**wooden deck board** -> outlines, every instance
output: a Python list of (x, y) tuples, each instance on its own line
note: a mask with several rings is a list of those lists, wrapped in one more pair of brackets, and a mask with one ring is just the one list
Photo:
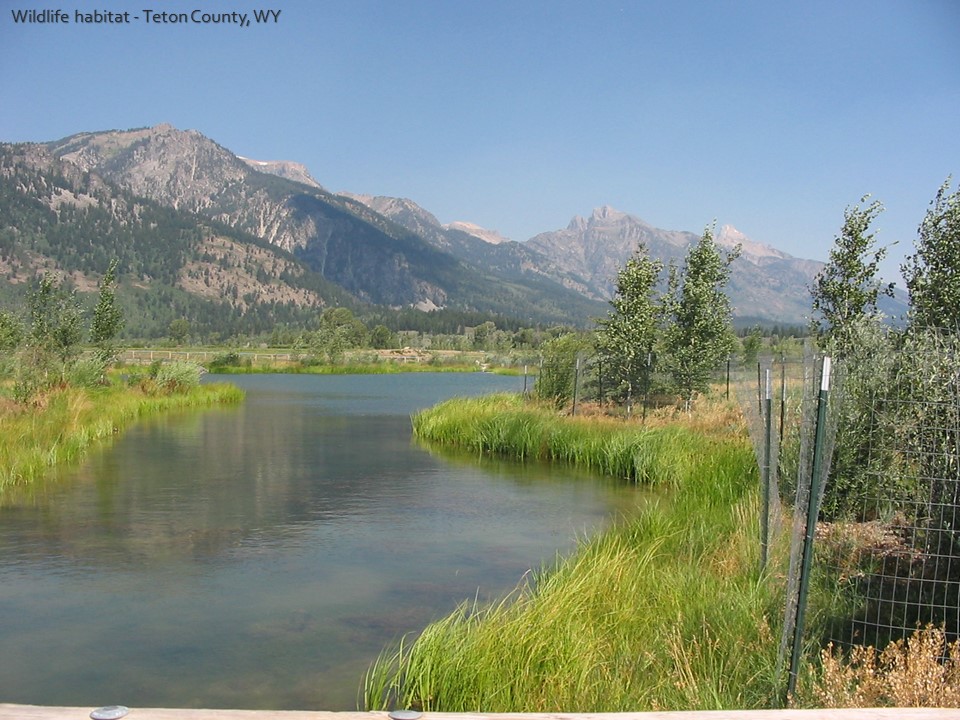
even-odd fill
[[(870, 709), (758, 710), (741, 710), (616, 713), (424, 713), (423, 720), (960, 720), (960, 709), (919, 708), (915, 709), (891, 708)], [(138, 708), (132, 708), (126, 718), (130, 720), (387, 720), (387, 712), (272, 711), (264, 710)], [(88, 720), (93, 707), (64, 707), (0, 704), (0, 720)]]

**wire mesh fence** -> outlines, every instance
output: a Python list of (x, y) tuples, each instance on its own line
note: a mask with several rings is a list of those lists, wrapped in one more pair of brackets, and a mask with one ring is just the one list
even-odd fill
[(841, 420), (857, 425), (858, 434), (846, 432), (840, 436), (855, 447), (837, 453), (835, 472), (839, 484), (821, 530), (825, 571), (837, 581), (844, 604), (833, 621), (829, 638), (837, 644), (865, 644), (881, 647), (929, 624), (943, 628), (949, 641), (960, 637), (960, 368), (955, 337), (930, 333), (900, 339), (896, 357), (889, 363), (878, 363), (862, 412), (841, 414)]
[[(761, 522), (763, 545), (778, 534), (778, 513), (792, 508), (789, 569), (784, 596), (785, 614), (780, 656), (784, 670), (789, 658), (791, 691), (804, 647), (813, 651), (829, 641), (839, 646), (871, 645), (880, 649), (929, 625), (943, 629), (947, 640), (957, 639), (960, 629), (960, 370), (957, 337), (928, 331), (907, 333), (876, 333), (862, 338), (863, 344), (834, 364), (824, 393), (825, 362), (808, 348), (802, 360), (764, 359), (740, 373), (734, 387), (751, 432), (768, 501), (764, 513), (772, 522)], [(805, 582), (820, 589), (816, 625), (804, 635)]]

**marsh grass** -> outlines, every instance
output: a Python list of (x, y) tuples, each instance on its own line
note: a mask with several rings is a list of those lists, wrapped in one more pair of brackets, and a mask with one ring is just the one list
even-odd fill
[(0, 446), (0, 494), (8, 487), (28, 485), (41, 478), (54, 467), (78, 461), (90, 447), (110, 439), (137, 418), (165, 410), (240, 402), (243, 392), (231, 385), (209, 384), (167, 393), (148, 393), (142, 388), (117, 385), (94, 389), (65, 387), (49, 391), (28, 407), (0, 398), (0, 436), (4, 439)]
[(675, 418), (645, 425), (595, 418), (562, 418), (548, 408), (529, 405), (516, 396), (498, 395), (474, 400), (454, 400), (418, 414), (413, 423), (417, 436), (482, 452), (569, 463), (624, 478), (669, 488), (662, 498), (589, 541), (583, 540), (574, 554), (532, 574), (510, 595), (494, 605), (466, 603), (449, 616), (428, 626), (419, 637), (388, 648), (370, 668), (362, 689), (366, 708), (413, 707), (435, 711), (538, 712), (583, 712), (770, 707), (777, 698), (775, 621), (780, 612), (775, 582), (758, 574), (757, 519), (759, 515), (756, 468), (742, 428), (729, 427), (727, 410), (718, 410), (714, 421), (695, 431)]
[(570, 417), (553, 412), (548, 406), (532, 403), (518, 395), (501, 393), (473, 399), (456, 398), (420, 412), (413, 417), (414, 434), (423, 441), (489, 454), (513, 457), (522, 460), (561, 462), (610, 476), (652, 485), (679, 486), (696, 466), (700, 457), (718, 450), (732, 441), (739, 446), (744, 442), (744, 429), (736, 419), (735, 408), (726, 404), (701, 415), (679, 417), (672, 411), (650, 418), (644, 423), (600, 416)]

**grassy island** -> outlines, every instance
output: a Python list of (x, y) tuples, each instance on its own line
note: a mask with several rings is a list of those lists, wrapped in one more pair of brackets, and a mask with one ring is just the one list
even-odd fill
[(777, 631), (782, 610), (775, 583), (759, 573), (759, 480), (746, 432), (732, 406), (716, 405), (688, 415), (651, 418), (644, 424), (601, 417), (575, 418), (561, 416), (551, 407), (528, 403), (518, 396), (500, 395), (450, 401), (418, 414), (413, 420), (416, 435), (426, 441), (529, 460), (570, 463), (635, 482), (663, 486), (662, 499), (583, 544), (573, 555), (539, 571), (501, 602), (487, 607), (466, 603), (446, 618), (427, 627), (417, 639), (385, 650), (365, 679), (365, 704), (370, 710), (391, 705), (441, 711), (528, 712), (582, 712), (771, 707), (777, 703)]

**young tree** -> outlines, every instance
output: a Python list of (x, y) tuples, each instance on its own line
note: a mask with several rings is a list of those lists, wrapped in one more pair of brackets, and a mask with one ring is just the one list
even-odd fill
[(910, 296), (910, 320), (912, 325), (919, 327), (939, 327), (954, 334), (960, 331), (960, 189), (948, 195), (950, 181), (949, 177), (940, 188), (919, 228), (915, 254), (907, 257), (901, 268)]
[(395, 333), (382, 324), (377, 324), (370, 333), (370, 344), (372, 348), (379, 349), (396, 348), (398, 345), (398, 339)]
[(180, 317), (171, 321), (168, 327), (168, 332), (169, 336), (177, 345), (181, 345), (185, 342), (191, 331), (191, 324), (186, 318)]
[(892, 296), (893, 283), (885, 285), (877, 279), (878, 267), (886, 253), (886, 248), (873, 249), (874, 234), (868, 232), (871, 224), (883, 208), (878, 200), (863, 208), (869, 196), (864, 196), (858, 206), (845, 208), (843, 227), (830, 253), (828, 263), (817, 276), (811, 289), (813, 316), (811, 320), (811, 330), (818, 338), (818, 345), (823, 349), (828, 349), (836, 355), (843, 356), (850, 352), (857, 325), (864, 319), (871, 320), (878, 317), (877, 300), (882, 295)]
[(114, 360), (116, 352), (114, 340), (124, 324), (121, 311), (117, 308), (115, 300), (115, 282), (117, 262), (115, 259), (110, 265), (108, 270), (98, 285), (99, 292), (97, 304), (94, 309), (90, 332), (90, 339), (96, 349), (97, 360), (105, 366)]
[(545, 342), (541, 347), (541, 366), (535, 388), (536, 395), (541, 399), (550, 400), (559, 408), (569, 401), (574, 394), (575, 370), (578, 356), (589, 348), (589, 339), (581, 333), (568, 332)]
[(329, 362), (340, 362), (346, 350), (363, 346), (366, 334), (366, 326), (346, 307), (336, 307), (325, 310), (320, 319), (320, 327), (313, 336), (311, 344), (316, 355), (325, 355)]
[(707, 391), (712, 371), (721, 365), (734, 346), (734, 337), (731, 325), (731, 307), (725, 289), (729, 279), (730, 265), (740, 254), (740, 246), (729, 252), (723, 252), (713, 240), (713, 227), (707, 227), (698, 243), (689, 250), (682, 271), (671, 265), (665, 305), (667, 324), (664, 335), (665, 364), (688, 409), (695, 393)]
[(82, 314), (75, 289), (69, 291), (60, 285), (55, 284), (53, 277), (45, 273), (32, 291), (28, 293), (27, 302), (30, 320), (30, 326), (27, 343), (32, 359), (27, 360), (34, 365), (34, 370), (39, 370), (46, 374), (53, 358), (60, 360), (59, 374), (62, 381), (69, 366), (79, 354), (79, 346), (82, 339)]
[(610, 303), (612, 307), (607, 318), (598, 321), (597, 348), (602, 363), (616, 382), (625, 385), (629, 397), (633, 390), (646, 386), (650, 379), (651, 364), (649, 360), (653, 351), (661, 318), (662, 309), (655, 297), (656, 287), (663, 268), (663, 262), (650, 258), (645, 245), (641, 243), (635, 254), (618, 273), (615, 294)]
[(763, 333), (759, 326), (755, 326), (742, 341), (742, 353), (744, 365), (751, 366), (756, 364), (761, 350), (763, 346)]
[(15, 357), (21, 346), (25, 335), (25, 329), (20, 318), (11, 313), (4, 311), (0, 311), (0, 378), (10, 374), (15, 367)]

